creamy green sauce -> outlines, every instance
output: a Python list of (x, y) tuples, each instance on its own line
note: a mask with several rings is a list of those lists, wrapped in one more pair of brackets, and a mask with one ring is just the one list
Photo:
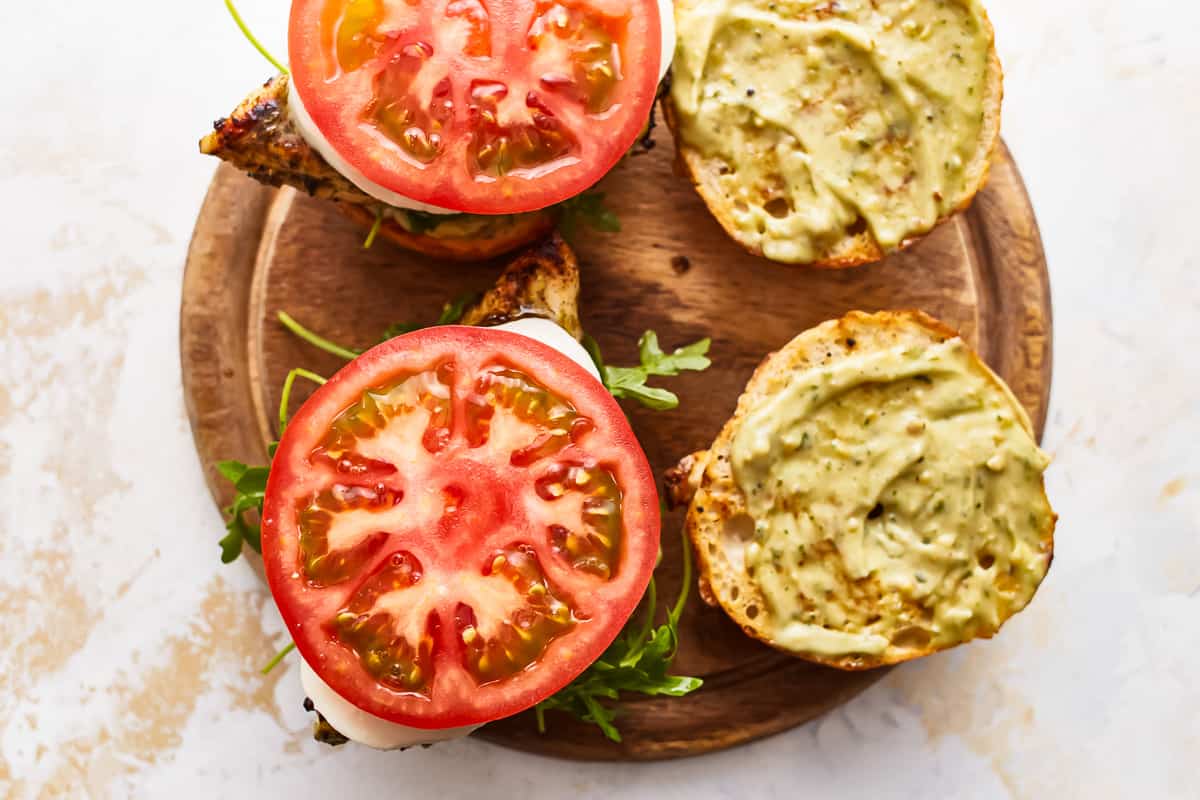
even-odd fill
[(758, 243), (767, 257), (784, 262), (815, 261), (861, 219), (881, 246), (892, 249), (906, 238), (927, 231), (971, 192), (965, 167), (976, 157), (983, 121), (990, 32), (978, 0), (840, 0), (836, 3), (787, 0), (686, 0), (677, 6), (678, 43), (673, 68), (672, 96), (684, 144), (725, 165), (720, 182), (738, 230)]
[(762, 590), (774, 639), (785, 648), (827, 655), (879, 654), (889, 647), (946, 646), (994, 629), (1028, 602), (1049, 565), (1043, 538), (1051, 512), (1040, 481), (1049, 459), (1036, 446), (1019, 403), (978, 369), (961, 338), (926, 347), (902, 347), (842, 357), (825, 366), (799, 372), (779, 391), (761, 400), (744, 418), (732, 442), (732, 469), (754, 523), (754, 538), (746, 549), (745, 566)]

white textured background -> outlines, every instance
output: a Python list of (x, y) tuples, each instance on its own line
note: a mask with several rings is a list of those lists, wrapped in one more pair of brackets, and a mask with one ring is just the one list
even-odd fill
[[(176, 334), (181, 275), (187, 240), (215, 163), (195, 154), (197, 136), (271, 70), (239, 37), (218, 0), (29, 3), (5, 0), (0, 63), (0, 475), (0, 797), (309, 797), (684, 798), (767, 797), (1200, 798), (1200, 260), (1195, 242), (1200, 232), (1200, 10), (1182, 1), (992, 0), (991, 10), (1007, 75), (1004, 132), (1025, 174), (1041, 222), (1052, 273), (1056, 321), (1055, 384), (1046, 447), (1055, 455), (1049, 490), (1061, 517), (1054, 568), (1034, 604), (996, 639), (898, 669), (855, 702), (804, 728), (726, 754), (651, 766), (581, 765), (528, 757), (474, 741), (403, 754), (327, 750), (309, 740), (293, 671), (262, 679), (255, 671), (276, 648), (280, 627), (262, 586), (246, 564), (222, 568), (216, 556), (221, 522), (205, 488), (182, 404)], [(243, 0), (243, 11), (257, 32), (282, 54), (287, 0)]]

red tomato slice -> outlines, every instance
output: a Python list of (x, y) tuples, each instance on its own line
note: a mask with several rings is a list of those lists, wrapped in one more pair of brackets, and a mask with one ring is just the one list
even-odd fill
[(289, 40), (292, 81), (308, 113), (334, 149), (371, 181), (411, 199), (456, 211), (483, 214), (517, 213), (543, 208), (582, 193), (607, 173), (635, 141), (647, 121), (656, 91), (662, 48), (657, 0), (294, 0), (291, 13)]
[(428, 329), (390, 340), (353, 361), (311, 397), (292, 419), (275, 455), (266, 494), (262, 532), (263, 555), (271, 591), (302, 656), (324, 681), (355, 706), (384, 719), (423, 729), (479, 724), (520, 712), (561, 689), (603, 653), (635, 609), (647, 586), (658, 553), (660, 526), (658, 496), (651, 470), (619, 406), (596, 379), (558, 351), (518, 334), (454, 325)]

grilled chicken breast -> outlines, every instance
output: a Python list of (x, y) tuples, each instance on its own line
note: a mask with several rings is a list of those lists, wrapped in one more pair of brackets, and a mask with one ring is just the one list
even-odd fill
[(288, 76), (281, 75), (271, 79), (244, 99), (229, 117), (223, 118), (214, 123), (214, 130), (200, 141), (200, 149), (203, 154), (215, 156), (236, 166), (263, 183), (275, 186), (292, 186), (316, 197), (363, 205), (374, 205), (378, 202), (359, 189), (339, 173), (305, 141), (288, 112)]
[(318, 198), (337, 201), (344, 212), (365, 227), (379, 226), (379, 234), (406, 248), (432, 256), (462, 261), (487, 259), (510, 251), (541, 238), (552, 229), (558, 216), (551, 210), (508, 215), (426, 214), (393, 207), (371, 197), (334, 169), (303, 137), (288, 110), (288, 76), (280, 74), (246, 97), (230, 115), (215, 122), (213, 131), (200, 140), (200, 152), (227, 161), (263, 183), (274, 186), (290, 186)]
[(463, 314), (462, 325), (493, 326), (532, 316), (547, 318), (556, 323), (577, 340), (583, 338), (578, 309), (580, 282), (578, 266), (574, 253), (557, 233), (521, 252), (506, 268), (494, 287)]

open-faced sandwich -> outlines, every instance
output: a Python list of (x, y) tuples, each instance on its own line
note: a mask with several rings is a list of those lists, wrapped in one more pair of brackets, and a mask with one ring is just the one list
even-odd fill
[(688, 457), (670, 477), (674, 500), (688, 504), (686, 528), (697, 553), (703, 598), (725, 610), (748, 634), (792, 655), (842, 669), (863, 669), (901, 662), (993, 634), (1030, 601), (1050, 566), (1056, 517), (1044, 492), (1043, 474), (1049, 459), (1038, 448), (1028, 416), (1008, 388), (953, 330), (920, 312), (855, 313), (804, 332), (760, 365), (710, 450)]
[(601, 179), (636, 142), (649, 123), (657, 92), (674, 48), (674, 27), (669, 0), (582, 0), (570, 3), (403, 0), (294, 0), (290, 16), (288, 69), (251, 94), (200, 143), (202, 152), (220, 157), (268, 184), (291, 186), (335, 202), (378, 234), (424, 254), (464, 260), (482, 259), (515, 249), (544, 235), (568, 206)]
[(1002, 73), (987, 15), (978, 0), (679, 0), (676, 6), (678, 44), (666, 117), (676, 136), (678, 157), (705, 203), (729, 235), (751, 252), (776, 261), (844, 268), (870, 262), (917, 239), (958, 210), (964, 209), (984, 184), (999, 137)]
[[(484, 297), (449, 310), (439, 324), (393, 337), (359, 355), (301, 329), (306, 341), (353, 358), (329, 381), (300, 369), (292, 372), (322, 384), (288, 420), (289, 377), (280, 412), (281, 436), (268, 469), (227, 462), (220, 467), (244, 495), (261, 503), (261, 532), (241, 515), (254, 504), (234, 502), (224, 545), (226, 561), (237, 557), (244, 543), (261, 552), (271, 591), (302, 660), (301, 675), (309, 709), (318, 712), (317, 737), (331, 744), (351, 740), (379, 748), (397, 748), (464, 735), (482, 724), (531, 708), (570, 711), (620, 738), (599, 698), (614, 699), (620, 690), (682, 696), (701, 685), (698, 679), (668, 675), (687, 587), (658, 627), (654, 591), (647, 592), (659, 554), (659, 496), (649, 464), (613, 394), (634, 397), (647, 376), (707, 367), (706, 341), (667, 355), (648, 335), (641, 368), (604, 367), (583, 344), (578, 312), (579, 275), (572, 252), (554, 236), (519, 255)], [(646, 402), (661, 402), (665, 389), (642, 386)], [(646, 596), (646, 609), (635, 625), (625, 625)]]

